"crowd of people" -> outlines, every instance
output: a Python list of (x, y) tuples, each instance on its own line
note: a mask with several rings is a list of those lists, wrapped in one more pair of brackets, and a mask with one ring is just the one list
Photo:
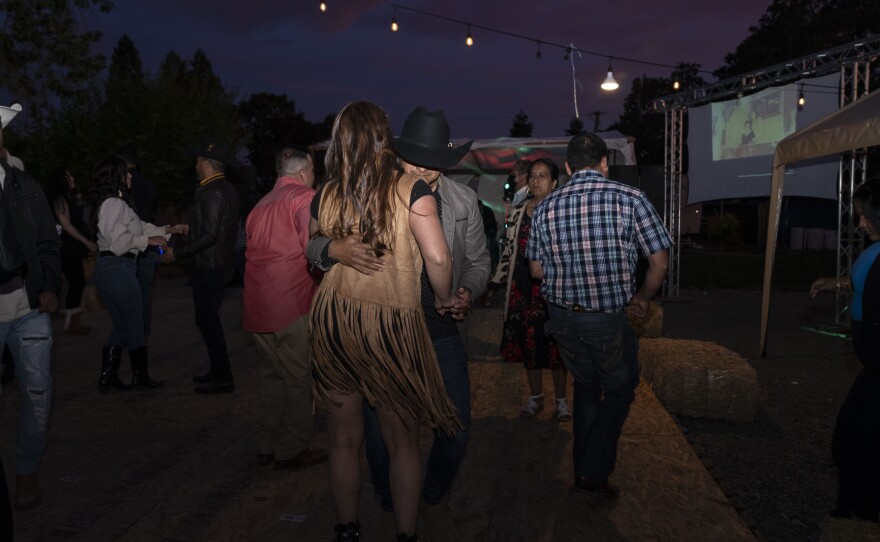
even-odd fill
[[(276, 185), (246, 214), (242, 308), (244, 329), (251, 333), (258, 352), (257, 463), (278, 468), (302, 468), (328, 461), (330, 488), (337, 515), (336, 540), (359, 538), (360, 453), (363, 445), (381, 511), (377, 539), (417, 540), (416, 525), (421, 514), (431, 540), (455, 540), (445, 505), (471, 436), (470, 389), (466, 350), (468, 312), (489, 285), (508, 287), (501, 355), (526, 366), (531, 394), (521, 415), (532, 416), (542, 408), (541, 371), (553, 370), (558, 421), (575, 421), (574, 489), (601, 496), (615, 496), (609, 481), (617, 439), (637, 381), (634, 344), (624, 316), (628, 306), (638, 312), (660, 284), (651, 279), (636, 293), (631, 269), (637, 252), (648, 256), (657, 277), (664, 271), (669, 238), (643, 194), (607, 180), (606, 150), (600, 138), (574, 138), (568, 156), (577, 171), (567, 186), (558, 191), (558, 166), (549, 159), (517, 163), (523, 177), (498, 264), (492, 262), (484, 208), (473, 190), (446, 177), (443, 172), (460, 161), (472, 144), (453, 146), (444, 112), (415, 108), (395, 139), (386, 113), (374, 104), (359, 102), (348, 104), (336, 117), (326, 160), (326, 180), (316, 192), (313, 157), (297, 147), (284, 147), (276, 154)], [(0, 279), (0, 341), (10, 346), (23, 392), (16, 458), (15, 508), (26, 509), (41, 501), (36, 469), (45, 446), (51, 395), (51, 321), (65, 277), (68, 284), (64, 329), (69, 333), (89, 333), (80, 319), (84, 256), (97, 254), (92, 281), (114, 324), (102, 352), (98, 388), (106, 393), (160, 387), (147, 370), (153, 283), (157, 263), (192, 259), (194, 319), (208, 349), (209, 370), (193, 377), (199, 393), (231, 393), (235, 387), (219, 312), (224, 290), (234, 273), (241, 221), (238, 196), (224, 171), (239, 164), (223, 141), (207, 140), (190, 150), (199, 182), (188, 224), (154, 226), (155, 194), (133, 151), (123, 150), (100, 161), (93, 170), (91, 200), (84, 202), (68, 169), (59, 167), (46, 186), (47, 199), (23, 169), (3, 160), (2, 275)], [(560, 236), (542, 210), (561, 203), (567, 221), (585, 228), (575, 213), (604, 211), (611, 226), (611, 209), (626, 208), (626, 229), (594, 232), (616, 265), (602, 265), (603, 279), (580, 285), (583, 274), (599, 275), (588, 258), (558, 257), (584, 249), (569, 236)], [(328, 450), (314, 446), (314, 403), (327, 411)], [(424, 422), (434, 427), (434, 438), (424, 470), (419, 454), (418, 427)], [(574, 415), (565, 398), (567, 370), (575, 376)], [(122, 353), (127, 350), (131, 365), (130, 385), (119, 376)], [(18, 110), (2, 107), (4, 128)], [(581, 194), (581, 177), (597, 186)], [(22, 348), (23, 341), (38, 341), (41, 348)], [(91, 225), (82, 209), (90, 203)], [(586, 340), (597, 353), (581, 347)]]
[[(446, 499), (465, 455), (471, 431), (470, 390), (466, 350), (468, 314), (475, 300), (491, 290), (506, 289), (500, 357), (525, 366), (529, 395), (519, 415), (530, 419), (544, 408), (543, 369), (551, 370), (557, 421), (573, 421), (572, 490), (603, 498), (616, 498), (620, 491), (609, 480), (615, 466), (618, 440), (638, 383), (638, 343), (627, 316), (642, 316), (666, 277), (671, 237), (643, 192), (608, 178), (608, 150), (602, 138), (588, 132), (571, 138), (566, 154), (567, 183), (560, 187), (558, 165), (550, 159), (518, 160), (510, 174), (517, 184), (496, 264), (490, 256), (486, 210), (472, 189), (444, 175), (471, 147), (453, 145), (444, 112), (416, 107), (394, 139), (388, 115), (377, 105), (355, 101), (337, 115), (325, 161), (327, 177), (316, 191), (313, 155), (291, 145), (277, 150), (275, 186), (242, 219), (238, 193), (224, 172), (239, 165), (231, 148), (220, 140), (206, 140), (189, 150), (199, 180), (189, 223), (155, 226), (155, 193), (130, 149), (101, 159), (92, 173), (91, 225), (70, 171), (63, 166), (51, 174), (43, 191), (9, 156), (0, 160), (0, 344), (9, 346), (23, 394), (16, 448), (14, 507), (24, 510), (41, 502), (36, 470), (45, 447), (51, 396), (52, 315), (58, 308), (63, 276), (67, 283), (64, 332), (84, 335), (90, 331), (80, 320), (84, 256), (97, 255), (92, 281), (114, 324), (102, 350), (98, 389), (108, 392), (158, 388), (163, 382), (150, 377), (148, 356), (153, 282), (157, 263), (192, 260), (194, 320), (208, 350), (209, 370), (193, 377), (196, 393), (234, 393), (235, 384), (219, 314), (225, 289), (236, 271), (236, 239), (245, 235), (242, 324), (258, 348), (257, 464), (295, 470), (326, 462), (337, 519), (334, 536), (337, 541), (358, 540), (362, 447), (380, 509), (377, 540), (414, 541), (420, 515), (431, 540), (456, 540)], [(842, 289), (855, 293), (853, 320), (856, 352), (865, 365), (841, 411), (835, 436), (835, 456), (842, 476), (838, 514), (877, 519), (877, 503), (865, 505), (866, 495), (874, 495), (878, 476), (875, 366), (866, 352), (875, 352), (877, 317), (875, 249), (859, 258), (852, 277), (817, 279), (810, 291)], [(880, 181), (871, 181), (854, 194), (860, 227), (874, 241), (880, 228)], [(328, 449), (315, 446), (314, 404), (327, 412)], [(433, 427), (433, 442), (424, 468), (418, 448), (419, 425)], [(132, 363), (130, 385), (118, 376), (124, 350)], [(640, 256), (649, 262), (645, 279), (637, 286), (634, 268)], [(20, 109), (0, 107), (3, 128)], [(565, 396), (569, 373), (575, 390), (571, 409)], [(8, 503), (0, 508), (0, 522), (12, 524)]]

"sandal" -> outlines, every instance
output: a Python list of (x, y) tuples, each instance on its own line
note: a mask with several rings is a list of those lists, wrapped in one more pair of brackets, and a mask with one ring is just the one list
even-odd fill
[(544, 401), (543, 403), (544, 394), (534, 396), (529, 396), (527, 403), (521, 410), (521, 417), (532, 417), (544, 409)]
[(566, 398), (556, 399), (556, 416), (558, 421), (563, 422), (567, 422), (572, 420), (572, 416), (567, 405)]

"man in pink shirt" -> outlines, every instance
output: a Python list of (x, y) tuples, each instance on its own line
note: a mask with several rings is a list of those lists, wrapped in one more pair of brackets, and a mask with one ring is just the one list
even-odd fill
[(312, 157), (300, 150), (288, 147), (280, 150), (276, 156), (277, 181), (272, 191), (260, 200), (248, 217), (245, 228), (247, 239), (243, 302), (243, 328), (252, 333), (259, 353), (258, 426), (258, 465), (268, 465), (274, 461), (275, 468), (300, 468), (320, 463), (327, 459), (327, 450), (310, 448), (314, 435), (314, 426), (308, 329), (308, 312), (321, 275), (311, 273), (305, 251), (309, 236), (309, 208), (315, 193)]

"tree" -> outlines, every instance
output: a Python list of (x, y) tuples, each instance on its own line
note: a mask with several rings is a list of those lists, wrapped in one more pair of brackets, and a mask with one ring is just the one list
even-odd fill
[(324, 122), (312, 123), (305, 119), (303, 113), (296, 110), (295, 102), (288, 98), (286, 94), (256, 93), (239, 104), (239, 112), (246, 134), (250, 161), (255, 167), (258, 178), (263, 186), (271, 187), (276, 177), (275, 166), (275, 154), (280, 147), (286, 145), (294, 145), (305, 147), (329, 137), (330, 132)]
[(101, 37), (99, 32), (82, 30), (75, 13), (100, 11), (106, 13), (113, 8), (112, 2), (105, 0), (0, 0), (0, 74), (0, 86), (8, 91), (14, 99), (23, 103), (29, 112), (29, 117), (38, 123), (49, 115), (50, 105), (59, 100), (81, 97), (90, 89), (91, 82), (104, 67), (104, 57), (92, 52), (90, 47)]
[(814, 53), (872, 35), (880, 34), (880, 3), (861, 0), (774, 0), (760, 19), (757, 26), (751, 27), (749, 36), (725, 57), (725, 64), (714, 73), (720, 78), (729, 77)]
[(123, 147), (130, 147), (139, 154), (144, 174), (154, 182), (159, 201), (184, 205), (192, 195), (195, 180), (194, 159), (185, 151), (207, 137), (222, 139), (237, 149), (243, 139), (233, 93), (224, 88), (205, 57), (193, 64), (171, 51), (156, 74), (144, 73), (134, 44), (124, 37), (114, 52), (114, 60), (106, 80), (95, 83), (82, 98), (62, 100), (61, 106), (47, 115), (45, 122), (35, 127), (19, 151), (28, 168), (39, 178), (56, 166), (66, 164), (78, 179), (78, 186), (87, 189), (94, 164), (101, 158)]
[(532, 137), (534, 125), (529, 121), (528, 116), (521, 108), (513, 120), (513, 124), (509, 131), (510, 137)]
[(584, 127), (583, 123), (579, 117), (573, 117), (570, 122), (569, 127), (565, 131), (565, 135), (571, 136), (575, 136), (580, 134), (584, 132)]

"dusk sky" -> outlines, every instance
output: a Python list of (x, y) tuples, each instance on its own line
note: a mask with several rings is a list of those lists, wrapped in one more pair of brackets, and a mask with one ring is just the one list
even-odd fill
[[(418, 105), (445, 110), (454, 138), (489, 138), (506, 136), (516, 113), (522, 108), (534, 124), (535, 137), (561, 137), (575, 113), (571, 65), (560, 49), (543, 45), (541, 59), (536, 59), (536, 43), (472, 28), (475, 46), (465, 46), (466, 26), (398, 9), (399, 32), (389, 30), (393, 9), (389, 3), (372, 0), (329, 0), (327, 12), (321, 13), (318, 0), (252, 0), (244, 2), (207, 2), (203, 0), (119, 0), (113, 13), (89, 16), (84, 23), (104, 33), (98, 49), (108, 57), (119, 38), (127, 33), (140, 52), (145, 68), (154, 72), (170, 49), (189, 59), (200, 48), (206, 52), (222, 82), (243, 98), (254, 92), (286, 93), (310, 121), (319, 121), (352, 100), (367, 100), (379, 104), (390, 114), (396, 134), (409, 112)], [(770, 0), (742, 0), (738, 2), (708, 2), (704, 0), (669, 0), (662, 3), (637, 0), (624, 0), (602, 4), (573, 0), (517, 1), (486, 0), (396, 1), (399, 5), (551, 42), (566, 44), (608, 55), (672, 65), (693, 61), (709, 71), (718, 68), (770, 5)], [(617, 120), (633, 79), (642, 75), (669, 76), (671, 69), (614, 60), (614, 74), (621, 87), (612, 93), (598, 88), (607, 73), (608, 58), (586, 55), (573, 62), (581, 87), (577, 94), (578, 109), (587, 129), (593, 129), (592, 111), (601, 111), (601, 129)]]

